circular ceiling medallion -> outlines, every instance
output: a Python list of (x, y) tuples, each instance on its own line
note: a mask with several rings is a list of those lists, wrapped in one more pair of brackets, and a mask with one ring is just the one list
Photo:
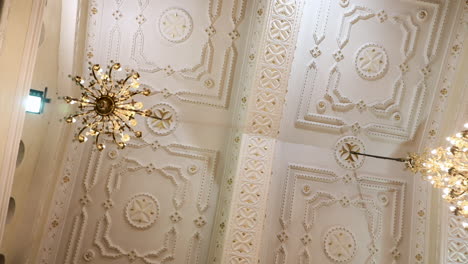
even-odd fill
[(149, 128), (156, 134), (160, 136), (168, 135), (175, 130), (177, 123), (177, 117), (176, 112), (174, 108), (168, 104), (162, 103), (157, 104), (151, 108), (153, 114), (157, 118), (149, 118), (146, 120)]
[(359, 76), (364, 79), (369, 80), (375, 80), (380, 78), (384, 76), (388, 69), (388, 57), (386, 52), (384, 48), (378, 44), (372, 43), (366, 43), (357, 51), (355, 59), (355, 64), (356, 70)]
[(137, 228), (142, 229), (149, 228), (155, 222), (158, 217), (159, 213), (159, 204), (157, 200), (153, 195), (146, 193), (141, 193), (132, 197), (128, 203), (125, 209), (125, 215), (127, 220), (129, 224)]
[(352, 260), (355, 255), (356, 251), (356, 241), (353, 234), (347, 229), (343, 227), (333, 227), (327, 231), (323, 242), (324, 244), (324, 249), (325, 253), (332, 261), (336, 263), (345, 262)]
[(159, 29), (162, 36), (167, 40), (171, 42), (178, 43), (185, 41), (189, 37), (191, 33), (193, 28), (193, 24), (192, 19), (188, 12), (180, 8), (169, 8), (163, 12), (159, 20)]
[(351, 136), (347, 136), (342, 138), (336, 143), (334, 155), (337, 162), (342, 168), (349, 169), (356, 169), (361, 167), (364, 161), (364, 156), (358, 155), (350, 152), (357, 152), (364, 153), (365, 149), (363, 143), (357, 137)]

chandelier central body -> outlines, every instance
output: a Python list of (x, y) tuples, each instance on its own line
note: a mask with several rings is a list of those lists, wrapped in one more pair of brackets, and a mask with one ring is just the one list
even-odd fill
[(107, 95), (104, 95), (99, 98), (96, 101), (95, 111), (100, 115), (103, 116), (107, 116), (113, 113), (115, 109), (115, 105), (114, 98)]

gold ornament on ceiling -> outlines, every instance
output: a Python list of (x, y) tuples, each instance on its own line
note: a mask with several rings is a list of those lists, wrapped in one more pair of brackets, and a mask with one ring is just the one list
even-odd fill
[(86, 142), (89, 137), (95, 137), (95, 146), (101, 152), (106, 146), (100, 142), (101, 136), (105, 136), (110, 137), (115, 144), (121, 149), (125, 148), (126, 144), (131, 138), (130, 133), (138, 138), (142, 137), (142, 132), (134, 129), (138, 123), (135, 117), (138, 115), (154, 119), (158, 122), (165, 124), (168, 122), (166, 115), (159, 113), (154, 113), (150, 110), (142, 110), (143, 106), (142, 102), (137, 101), (134, 97), (138, 95), (149, 96), (152, 92), (147, 88), (141, 89), (139, 81), (140, 76), (137, 72), (130, 70), (124, 79), (115, 79), (113, 75), (114, 71), (122, 71), (121, 63), (115, 63), (111, 61), (112, 65), (105, 71), (101, 68), (99, 64), (94, 64), (89, 68), (92, 79), (87, 83), (81, 76), (71, 77), (81, 89), (81, 97), (77, 98), (67, 96), (63, 98), (68, 104), (78, 104), (78, 112), (66, 118), (66, 123), (74, 123), (80, 118), (83, 125), (80, 129), (76, 137), (79, 142)]

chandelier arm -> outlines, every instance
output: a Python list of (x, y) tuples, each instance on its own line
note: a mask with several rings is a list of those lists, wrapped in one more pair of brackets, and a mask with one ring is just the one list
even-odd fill
[(80, 86), (80, 88), (84, 90), (91, 96), (95, 99), (97, 99), (99, 96), (94, 93), (90, 88), (91, 87), (95, 85), (95, 83), (91, 82), (89, 86), (90, 87), (87, 87), (83, 85), (84, 81), (80, 76), (75, 76), (74, 79), (76, 84)]
[(97, 82), (98, 83), (100, 84), (101, 82), (102, 81), (98, 79), (96, 73), (96, 69), (99, 70), (100, 68), (101, 67), (97, 64), (96, 64), (92, 66), (92, 70), (91, 71), (94, 78)]
[(99, 144), (99, 140), (100, 136), (101, 133), (98, 132), (95, 139), (95, 145), (98, 150), (101, 151), (103, 150), (103, 145), (101, 144)]
[(77, 136), (78, 138), (88, 127), (89, 129), (89, 124), (86, 125), (80, 129), (80, 130)]
[[(120, 64), (116, 63), (115, 63), (110, 67), (109, 72), (109, 79), (112, 79), (112, 74), (114, 67), (118, 66)], [(121, 67), (117, 67), (116, 69), (120, 68)]]
[(81, 99), (74, 99), (72, 100), (78, 103), (82, 103), (85, 104), (94, 105), (92, 106), (97, 105), (93, 102), (88, 102)]
[[(119, 118), (122, 122), (123, 123), (125, 124), (125, 122), (116, 114), (109, 117), (109, 122), (111, 122), (113, 127), (113, 131), (112, 133), (115, 133), (116, 129), (115, 123), (120, 126), (119, 120), (116, 119)], [(120, 127), (119, 130), (121, 130)], [(110, 133), (112, 132), (108, 132)]]
[(133, 76), (133, 74), (129, 74), (126, 78), (122, 83), (123, 88), (124, 87), (129, 79)]
[(391, 160), (399, 162), (407, 162), (411, 159), (407, 158), (396, 158), (381, 156), (369, 154), (357, 152), (355, 151), (350, 151), (351, 154), (359, 155), (364, 156), (380, 159)]
[(136, 132), (133, 128), (128, 125), (120, 116), (116, 115), (123, 123), (129, 130), (135, 134)]
[[(89, 87), (86, 87), (82, 85), (80, 86), (91, 96), (95, 99), (97, 99), (101, 96), (95, 94), (94, 91), (90, 90)], [(102, 94), (99, 90), (95, 90), (98, 91), (102, 96)]]
[(127, 145), (123, 142), (121, 142), (117, 141), (116, 136), (115, 138), (115, 133), (112, 133), (112, 136), (114, 143), (118, 145), (120, 149), (126, 148), (124, 147)]
[(93, 110), (89, 110), (89, 111), (77, 114), (71, 116), (69, 117), (74, 118), (87, 115), (95, 111)]
[(136, 109), (123, 108), (122, 106), (117, 106), (116, 109), (117, 109), (125, 111), (130, 111), (138, 114), (144, 116), (160, 120), (162, 120), (156, 116), (146, 114), (145, 111), (140, 110)]

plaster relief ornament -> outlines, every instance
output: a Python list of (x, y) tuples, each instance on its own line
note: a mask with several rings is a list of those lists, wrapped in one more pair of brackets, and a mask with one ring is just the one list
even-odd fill
[(121, 149), (125, 148), (126, 144), (130, 139), (129, 132), (138, 138), (142, 137), (142, 132), (134, 129), (137, 124), (136, 115), (138, 115), (162, 122), (164, 121), (162, 116), (158, 113), (154, 113), (150, 110), (142, 110), (143, 103), (136, 101), (134, 97), (138, 95), (151, 96), (151, 91), (147, 88), (140, 89), (139, 74), (133, 70), (129, 70), (127, 76), (121, 80), (114, 79), (113, 72), (122, 70), (120, 63), (113, 63), (111, 60), (112, 66), (108, 67), (105, 73), (98, 63), (90, 67), (90, 75), (93, 79), (87, 82), (80, 76), (76, 76), (72, 78), (81, 89), (81, 97), (77, 98), (67, 96), (63, 99), (70, 104), (77, 104), (79, 109), (77, 113), (66, 118), (66, 123), (75, 123), (79, 117), (81, 120), (82, 126), (76, 136), (76, 139), (80, 142), (86, 142), (89, 136), (95, 137), (95, 146), (100, 151), (104, 150), (105, 145), (99, 142), (100, 136), (106, 136), (112, 139), (115, 144)]
[(151, 108), (152, 113), (158, 118), (156, 119), (147, 119), (147, 124), (151, 131), (158, 135), (162, 136), (170, 134), (176, 127), (177, 121), (176, 113), (173, 107), (165, 103), (161, 103), (156, 105)]
[(367, 80), (375, 80), (380, 78), (384, 76), (388, 69), (388, 57), (386, 52), (384, 48), (378, 44), (372, 43), (366, 43), (357, 51), (355, 60), (355, 64), (356, 70), (360, 77)]
[(157, 200), (153, 195), (145, 193), (141, 193), (143, 194), (138, 194), (131, 198), (127, 205), (125, 209), (125, 215), (127, 220), (129, 224), (137, 228), (142, 229), (149, 228), (156, 220), (159, 214), (159, 204)]
[(356, 241), (353, 234), (347, 229), (343, 227), (333, 227), (327, 231), (323, 241), (325, 254), (335, 263), (347, 262), (353, 259), (355, 255), (356, 251)]
[(185, 41), (189, 37), (191, 33), (193, 28), (193, 24), (192, 19), (188, 12), (180, 8), (171, 8), (164, 11), (160, 18), (159, 23), (159, 29), (162, 36), (167, 40), (171, 42), (178, 43)]
[(362, 142), (357, 138), (353, 136), (347, 136), (342, 138), (336, 143), (335, 148), (335, 158), (338, 164), (342, 167), (346, 169), (356, 169), (362, 166), (365, 157), (359, 155), (351, 152), (364, 152), (364, 146)]
[(94, 260), (95, 256), (95, 252), (92, 250), (90, 249), (86, 251), (83, 255), (83, 259), (87, 262), (92, 262), (90, 261)]

